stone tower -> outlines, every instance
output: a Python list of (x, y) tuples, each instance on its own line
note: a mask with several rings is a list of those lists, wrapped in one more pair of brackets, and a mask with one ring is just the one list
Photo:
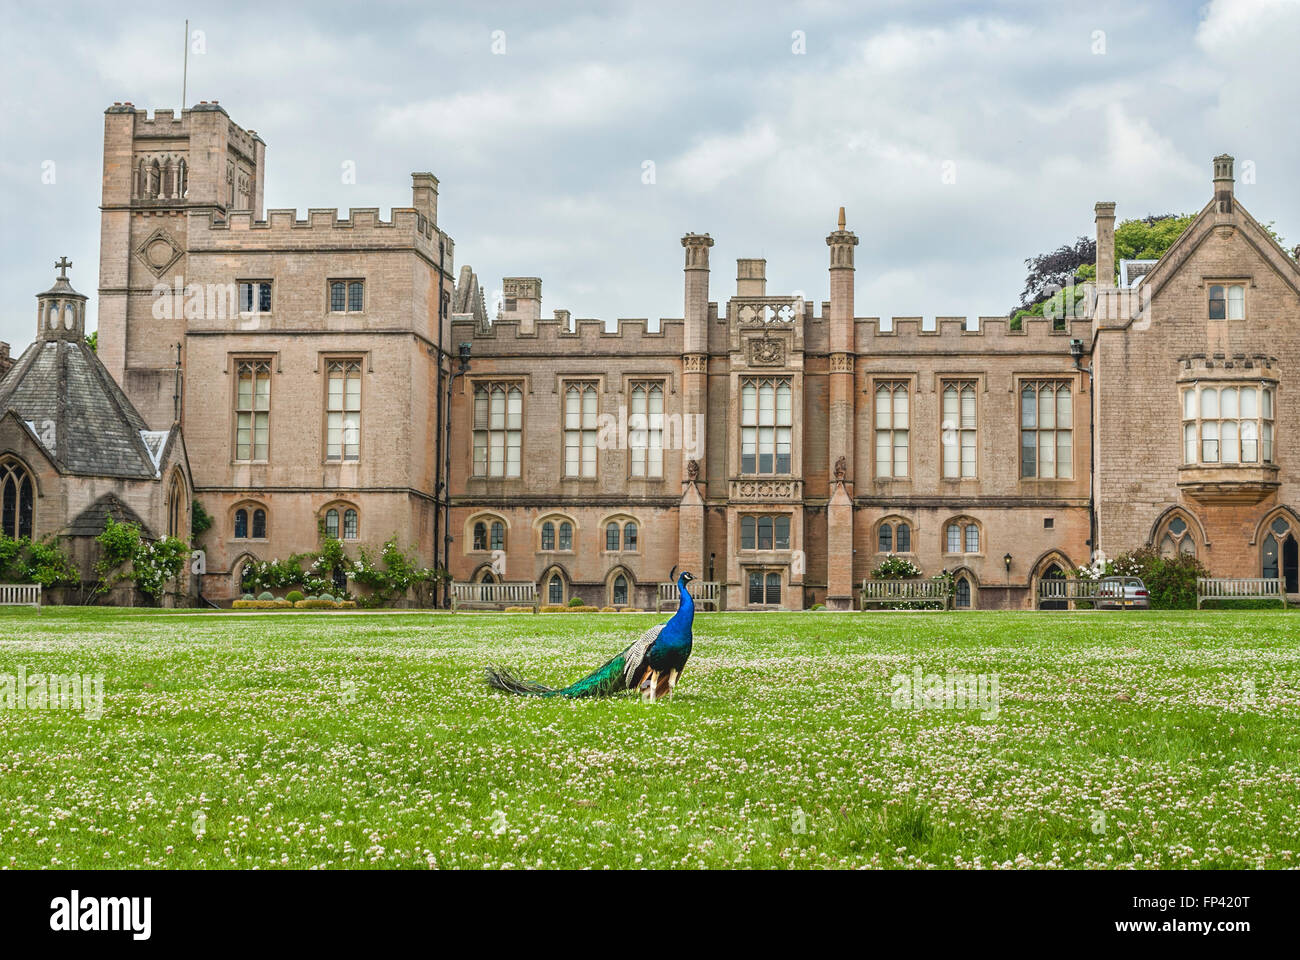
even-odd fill
[[(232, 210), (249, 210), (260, 220), (263, 202), (265, 145), (255, 132), (240, 129), (216, 101), (199, 103), (175, 116), (172, 110), (157, 110), (152, 117), (128, 103), (114, 103), (105, 114), (98, 321), (98, 355), (154, 430), (169, 427), (174, 416), (176, 346), (184, 343), (186, 322), (183, 311), (170, 309), (172, 302), (184, 302), (191, 218), (227, 220)], [(169, 290), (167, 309), (160, 308), (163, 288)]]

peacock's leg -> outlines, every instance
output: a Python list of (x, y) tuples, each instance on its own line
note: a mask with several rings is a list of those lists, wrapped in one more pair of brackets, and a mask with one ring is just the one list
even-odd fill
[(659, 672), (652, 670), (642, 688), (642, 698), (643, 702), (655, 702), (659, 676)]
[(668, 697), (674, 692), (676, 683), (680, 675), (678, 670), (674, 669), (670, 671), (668, 682)]

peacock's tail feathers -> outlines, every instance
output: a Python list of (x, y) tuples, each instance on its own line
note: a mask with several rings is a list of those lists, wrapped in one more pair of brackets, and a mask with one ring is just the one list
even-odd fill
[(589, 675), (564, 688), (552, 688), (539, 683), (521, 678), (504, 668), (490, 667), (485, 671), (488, 684), (498, 690), (519, 695), (546, 696), (561, 696), (573, 698), (608, 696), (627, 689), (624, 683), (624, 654), (620, 654)]
[(533, 681), (523, 679), (504, 668), (490, 667), (485, 671), (488, 684), (496, 689), (519, 695), (579, 697), (602, 697), (636, 688), (644, 677), (647, 653), (664, 625), (658, 624), (649, 629), (630, 646), (587, 676), (564, 688), (552, 688)]
[(506, 668), (494, 667), (487, 667), (485, 673), (487, 682), (491, 687), (506, 692), (522, 695), (552, 696), (560, 692), (536, 682), (519, 678)]

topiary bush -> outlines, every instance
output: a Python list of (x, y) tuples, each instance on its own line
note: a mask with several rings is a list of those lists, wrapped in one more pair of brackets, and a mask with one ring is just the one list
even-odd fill
[(264, 591), (258, 595), (257, 599), (263, 601), (269, 601), (275, 599), (274, 595), (268, 591)]
[(256, 600), (256, 597), (251, 593), (244, 593), (241, 598), (241, 600), (247, 602)]
[(579, 597), (574, 596), (568, 602), (568, 607), (579, 607), (584, 605), (583, 600)]
[(334, 602), (336, 597), (328, 593), (322, 593), (318, 598), (323, 601)]
[(284, 598), (292, 603), (294, 603), (305, 598), (303, 593), (297, 590), (292, 590)]

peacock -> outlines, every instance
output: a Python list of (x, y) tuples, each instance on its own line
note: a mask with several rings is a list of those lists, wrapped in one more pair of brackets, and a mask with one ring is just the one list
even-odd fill
[(694, 603), (687, 586), (696, 577), (685, 571), (678, 577), (679, 608), (666, 623), (654, 625), (628, 647), (591, 674), (564, 688), (553, 688), (519, 678), (504, 668), (489, 667), (486, 671), (487, 682), (496, 689), (516, 694), (549, 697), (603, 697), (630, 690), (639, 691), (644, 701), (653, 702), (672, 693), (691, 653)]

